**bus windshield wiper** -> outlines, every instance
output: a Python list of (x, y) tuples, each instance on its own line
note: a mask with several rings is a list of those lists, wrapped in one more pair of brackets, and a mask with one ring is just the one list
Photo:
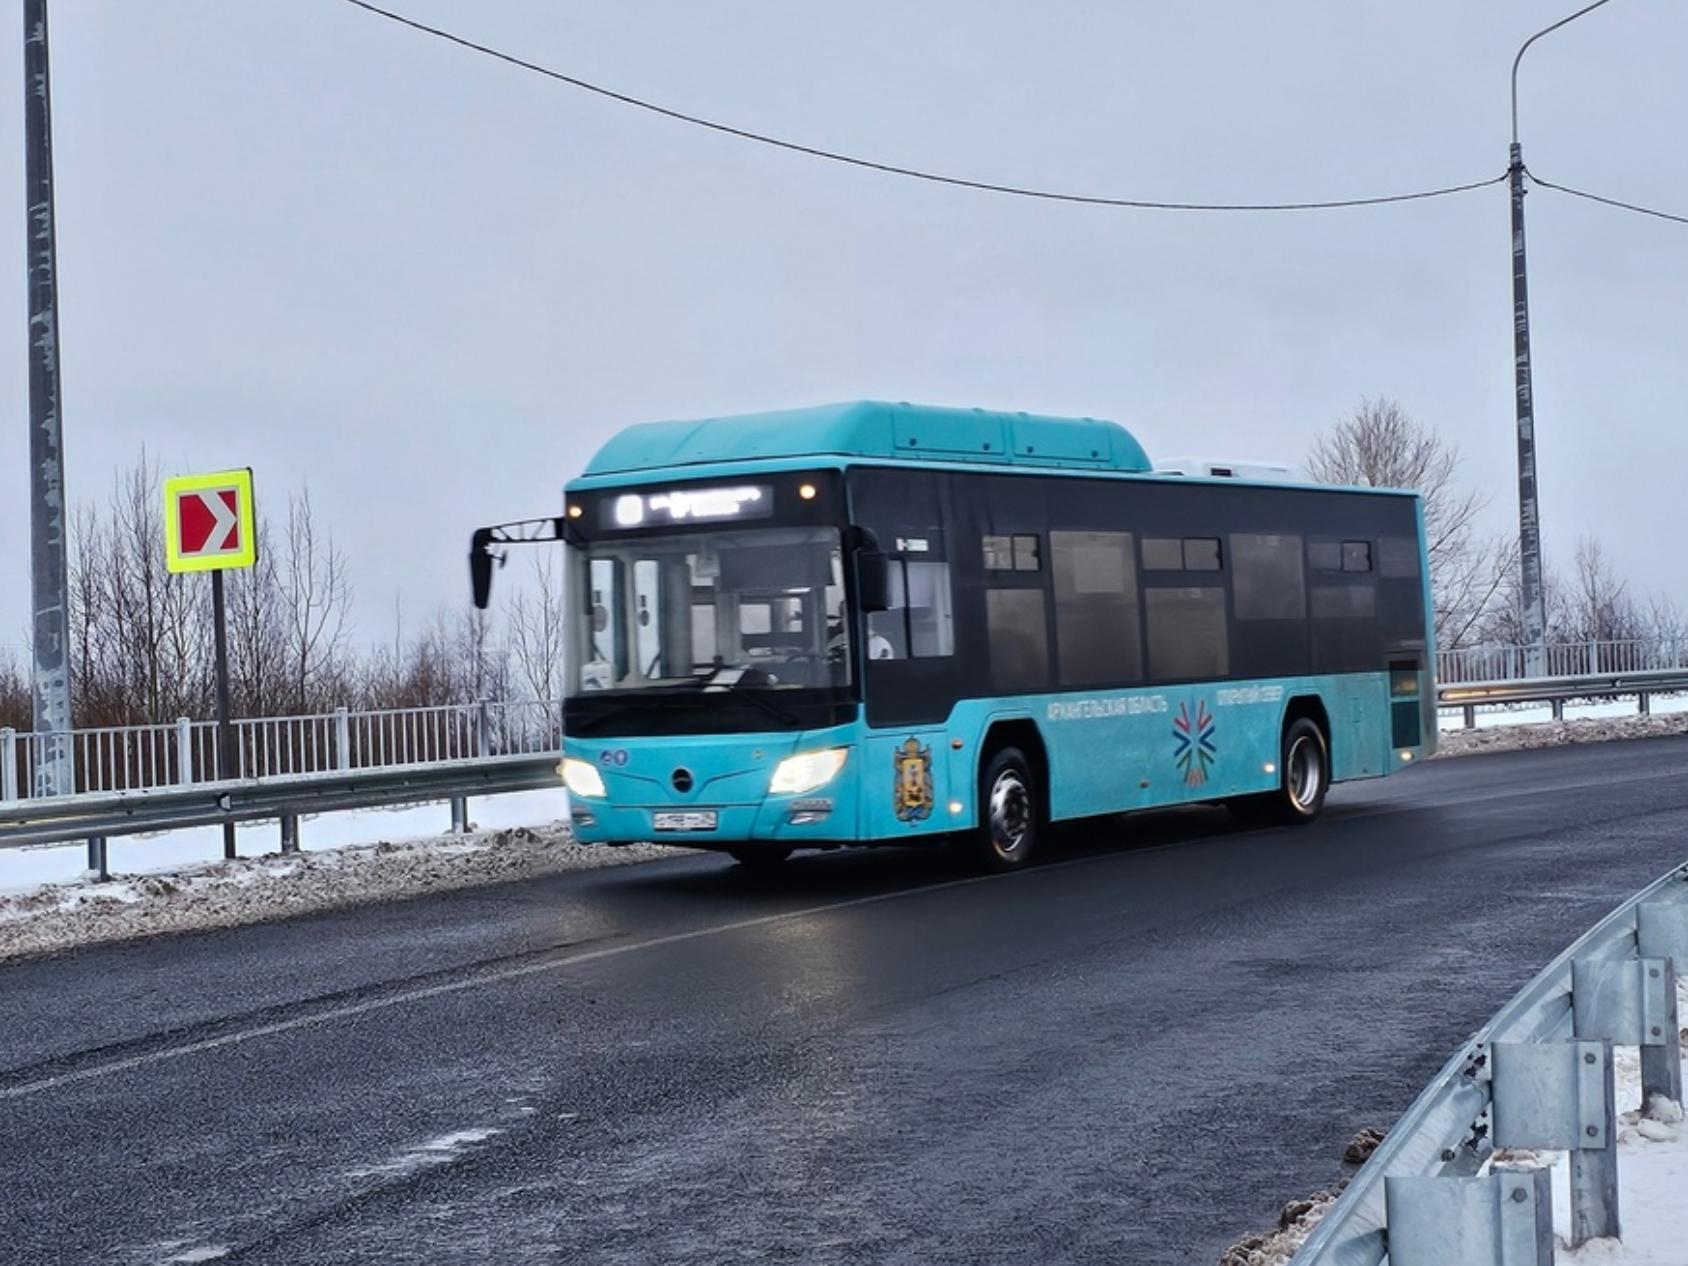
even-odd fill
[(716, 678), (722, 670), (718, 668), (712, 673), (696, 679), (700, 690), (711, 689), (729, 691), (749, 701), (770, 716), (787, 726), (796, 727), (801, 724), (801, 718), (763, 696), (757, 688), (744, 685), (742, 676), (717, 681)]

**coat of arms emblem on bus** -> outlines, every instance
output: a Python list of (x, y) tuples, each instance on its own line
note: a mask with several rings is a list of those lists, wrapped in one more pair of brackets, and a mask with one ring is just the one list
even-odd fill
[(915, 737), (909, 737), (893, 752), (895, 773), (893, 796), (895, 815), (901, 822), (912, 823), (923, 821), (931, 815), (934, 802), (934, 789), (931, 768), (931, 749), (929, 745), (922, 745)]
[(1198, 787), (1206, 784), (1209, 768), (1217, 759), (1217, 748), (1214, 740), (1215, 722), (1204, 701), (1198, 699), (1193, 713), (1187, 702), (1181, 702), (1178, 715), (1173, 721), (1173, 733), (1175, 741), (1175, 760), (1182, 773), (1185, 786)]

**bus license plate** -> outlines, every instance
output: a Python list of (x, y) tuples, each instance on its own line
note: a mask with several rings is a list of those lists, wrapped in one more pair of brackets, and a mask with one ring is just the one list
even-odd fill
[(680, 832), (709, 831), (717, 829), (718, 818), (716, 811), (671, 811), (653, 813), (653, 825), (655, 830)]

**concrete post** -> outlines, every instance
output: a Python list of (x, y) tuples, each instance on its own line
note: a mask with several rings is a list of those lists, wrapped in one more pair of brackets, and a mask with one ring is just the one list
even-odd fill
[(336, 768), (343, 771), (351, 769), (350, 733), (348, 709), (344, 706), (340, 706), (335, 709), (334, 717), (336, 753)]
[(193, 766), (192, 724), (189, 718), (179, 717), (176, 722), (177, 760), (177, 774), (176, 783), (183, 786), (190, 785), (195, 781)]
[(16, 757), (17, 747), (15, 729), (3, 726), (0, 730), (0, 802), (10, 802), (18, 800), (18, 771)]

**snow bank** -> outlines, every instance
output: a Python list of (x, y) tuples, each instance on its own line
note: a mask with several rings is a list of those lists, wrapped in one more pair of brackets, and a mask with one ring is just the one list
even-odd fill
[[(1543, 702), (1498, 704), (1477, 704), (1475, 715), (1476, 727), (1483, 728), (1545, 723), (1553, 720), (1551, 704)], [(1635, 695), (1604, 699), (1566, 700), (1563, 713), (1567, 719), (1634, 717), (1638, 710)], [(1651, 693), (1651, 710), (1655, 715), (1688, 711), (1688, 693)], [(1439, 708), (1439, 727), (1444, 732), (1464, 730), (1463, 707), (1454, 705)]]
[[(1682, 1106), (1656, 1096), (1642, 1105), (1639, 1052), (1633, 1047), (1621, 1047), (1614, 1050), (1614, 1077), (1618, 1117), (1619, 1209), (1623, 1240), (1595, 1239), (1575, 1250), (1569, 1249), (1569, 1177), (1566, 1153), (1510, 1153), (1494, 1163), (1516, 1169), (1552, 1165), (1557, 1261), (1568, 1266), (1681, 1266), (1688, 1261), (1688, 1217), (1682, 1210), (1682, 1194), (1688, 1190), (1688, 1128), (1684, 1128)], [(1688, 1015), (1688, 979), (1678, 983), (1679, 1011)]]
[[(307, 851), (437, 836), (446, 830), (450, 820), (447, 802), (437, 801), (302, 815), (298, 843)], [(110, 870), (128, 875), (176, 871), (204, 862), (222, 860), (222, 834), (220, 826), (208, 825), (113, 837), (107, 842)], [(86, 849), (82, 841), (0, 851), (0, 892), (52, 883), (81, 882), (86, 872)], [(559, 787), (473, 798), (468, 802), (474, 826), (487, 830), (569, 820), (567, 792)], [(277, 849), (280, 829), (273, 819), (238, 824), (237, 846), (241, 856), (258, 856)]]
[(323, 851), (219, 861), (99, 883), (50, 884), (0, 895), (0, 960), (111, 940), (267, 921), (343, 906), (384, 901), (571, 870), (595, 868), (678, 854), (681, 850), (647, 844), (616, 848), (575, 845), (565, 822), (352, 846)]
[(1219, 1266), (1286, 1266), (1337, 1199), (1336, 1194), (1321, 1191), (1304, 1200), (1292, 1201), (1284, 1206), (1277, 1229), (1270, 1232), (1246, 1237), (1227, 1250), (1219, 1260)]
[(1444, 732), (1439, 739), (1438, 757), (1466, 755), (1479, 752), (1529, 750), (1575, 744), (1688, 734), (1688, 712), (1661, 715), (1641, 716), (1636, 715), (1572, 719), (1563, 721)]

